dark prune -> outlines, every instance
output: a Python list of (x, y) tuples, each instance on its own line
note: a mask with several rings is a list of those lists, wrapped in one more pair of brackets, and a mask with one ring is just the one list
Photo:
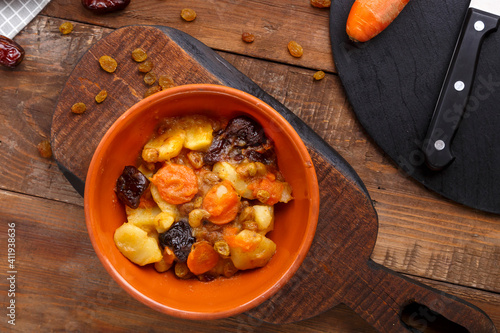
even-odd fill
[(20, 45), (14, 41), (4, 36), (0, 36), (0, 64), (7, 67), (12, 68), (16, 67), (23, 60), (25, 53), (24, 49)]
[(182, 219), (170, 227), (170, 229), (165, 232), (160, 234), (159, 237), (160, 245), (163, 247), (168, 247), (172, 249), (179, 262), (186, 262), (192, 247), (196, 240), (192, 235), (191, 229), (186, 219)]
[(262, 127), (256, 121), (244, 116), (240, 116), (230, 120), (225, 129), (215, 132), (212, 143), (204, 157), (204, 162), (210, 165), (222, 160), (229, 159), (236, 161), (240, 161), (245, 158), (247, 158), (253, 161), (267, 163), (265, 164), (273, 163), (274, 152), (270, 141), (266, 136)]
[(112, 12), (116, 11), (121, 10), (128, 6), (131, 0), (82, 0), (82, 5), (89, 10), (95, 13), (100, 14)]
[(126, 205), (134, 209), (138, 208), (140, 201), (141, 196), (148, 187), (150, 182), (136, 167), (132, 166), (126, 166), (123, 171), (122, 175), (118, 178), (116, 184), (115, 191), (120, 201)]

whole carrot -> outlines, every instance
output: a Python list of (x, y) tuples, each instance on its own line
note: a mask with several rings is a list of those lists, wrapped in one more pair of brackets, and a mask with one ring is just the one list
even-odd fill
[(371, 39), (383, 31), (400, 13), (409, 1), (410, 0), (356, 0), (351, 8), (347, 21), (346, 27), (346, 31), (348, 35), (352, 40), (360, 42), (365, 42)]

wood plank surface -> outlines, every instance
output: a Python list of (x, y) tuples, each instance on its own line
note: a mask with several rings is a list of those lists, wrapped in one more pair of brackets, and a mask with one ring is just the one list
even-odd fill
[[(4, 245), (6, 236), (4, 220), (18, 222), (27, 238), (19, 237), (25, 271), (31, 278), (19, 277), (22, 288), (18, 298), (20, 323), (29, 331), (49, 331), (55, 327), (63, 331), (111, 331), (114, 325), (117, 332), (140, 327), (146, 317), (154, 327), (179, 329), (185, 326), (195, 330), (209, 332), (219, 330), (236, 331), (373, 332), (372, 328), (345, 306), (338, 307), (315, 318), (289, 326), (263, 326), (253, 318), (243, 315), (207, 324), (166, 318), (135, 301), (121, 290), (106, 273), (93, 253), (84, 225), (82, 199), (65, 179), (53, 161), (39, 157), (36, 146), (39, 141), (49, 137), (52, 114), (60, 91), (71, 70), (85, 51), (102, 36), (119, 26), (139, 23), (168, 25), (189, 33), (211, 47), (220, 50), (219, 54), (306, 122), (350, 163), (366, 185), (379, 216), (379, 232), (372, 259), (393, 270), (420, 279), (424, 283), (467, 300), (483, 309), (500, 328), (500, 303), (497, 296), (500, 291), (500, 216), (474, 210), (449, 201), (427, 190), (392, 163), (365, 133), (356, 120), (333, 66), (328, 37), (328, 11), (311, 8), (307, 1), (256, 1), (186, 2), (146, 1), (134, 0), (125, 14), (97, 17), (82, 10), (79, 2), (54, 1), (15, 38), (24, 47), (28, 56), (14, 72), (0, 67), (0, 155), (0, 198), (5, 202), (0, 212), (0, 236)], [(306, 39), (311, 50), (317, 50), (313, 58), (292, 59), (282, 45), (294, 25), (304, 25), (302, 33), (315, 37)], [(179, 19), (178, 12), (189, 5), (200, 5), (199, 17), (190, 25)], [(243, 44), (240, 39), (241, 28), (255, 28), (263, 44)], [(74, 20), (75, 30), (71, 35), (61, 36), (57, 28), (62, 20), (50, 16)], [(235, 10), (245, 13), (245, 20), (224, 20), (225, 15)], [(315, 82), (311, 76), (319, 67), (329, 72), (324, 80)], [(62, 254), (70, 249), (65, 237), (81, 248), (66, 259)], [(291, 20), (288, 9), (299, 5), (302, 14)], [(64, 296), (64, 292), (73, 290), (73, 281), (77, 286), (74, 298)], [(0, 266), (5, 273), (5, 252), (1, 252)], [(151, 8), (153, 3), (166, 9), (156, 13)], [(94, 276), (94, 280), (82, 279), (80, 272)], [(5, 281), (2, 282), (1, 302), (5, 300)], [(273, 15), (271, 9), (280, 9), (280, 15)]]
[[(177, 332), (181, 331), (214, 332), (226, 331), (231, 332), (375, 332), (370, 326), (347, 307), (340, 306), (308, 320), (292, 324), (278, 325), (267, 324), (245, 314), (209, 322), (186, 320), (170, 317), (154, 311), (131, 297), (116, 284), (101, 265), (94, 253), (86, 230), (83, 210), (81, 206), (0, 190), (0, 198), (5, 208), (0, 211), (0, 240), (4, 245), (7, 241), (7, 223), (15, 222), (16, 238), (16, 263), (17, 267), (16, 294), (17, 315), (16, 332), (50, 332), (52, 327), (59, 327), (61, 331), (94, 332), (98, 331), (115, 332), (140, 331), (146, 329), (152, 332)], [(460, 297), (495, 315), (490, 317), (498, 327), (500, 323), (500, 315), (495, 310), (500, 304), (499, 294), (467, 288), (457, 288), (453, 285), (424, 279), (419, 280), (424, 283)], [(6, 303), (8, 286), (6, 280), (1, 280), (0, 302)], [(6, 260), (0, 260), (0, 270), (4, 272), (9, 270)], [(2, 320), (0, 327), (1, 332), (10, 327)]]

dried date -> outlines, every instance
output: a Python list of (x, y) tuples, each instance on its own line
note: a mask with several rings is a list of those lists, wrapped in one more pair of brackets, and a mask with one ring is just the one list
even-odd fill
[(82, 0), (82, 5), (87, 9), (93, 12), (98, 14), (102, 14), (116, 11), (121, 10), (128, 6), (131, 0)]
[(20, 64), (24, 58), (25, 52), (23, 48), (19, 44), (12, 40), (4, 36), (0, 36), (0, 64), (6, 67), (13, 68)]
[(148, 187), (150, 182), (136, 167), (132, 166), (126, 166), (123, 171), (121, 175), (117, 180), (116, 184), (115, 191), (120, 201), (126, 205), (134, 209), (138, 208), (140, 201), (141, 196)]
[(188, 257), (191, 250), (191, 246), (195, 243), (196, 239), (192, 236), (192, 231), (186, 219), (182, 219), (173, 225), (170, 229), (163, 233), (159, 234), (159, 242), (162, 247), (168, 247), (172, 249), (178, 261), (182, 263), (186, 262)]
[(268, 164), (275, 164), (274, 152), (271, 141), (267, 138), (261, 125), (252, 119), (244, 116), (241, 116), (231, 119), (225, 129), (216, 131), (211, 145), (205, 155), (204, 160), (205, 163), (211, 165), (219, 161), (228, 160), (240, 161), (246, 158), (252, 161)]

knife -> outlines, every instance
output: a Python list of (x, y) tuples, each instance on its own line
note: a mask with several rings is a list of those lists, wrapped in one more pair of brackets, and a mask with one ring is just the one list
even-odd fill
[(482, 42), (487, 33), (497, 29), (500, 21), (500, 0), (471, 0), (455, 48), (427, 133), (423, 143), (422, 148), (428, 167), (434, 170), (441, 170), (448, 166), (454, 159), (451, 149), (451, 143), (461, 120), (469, 99)]

